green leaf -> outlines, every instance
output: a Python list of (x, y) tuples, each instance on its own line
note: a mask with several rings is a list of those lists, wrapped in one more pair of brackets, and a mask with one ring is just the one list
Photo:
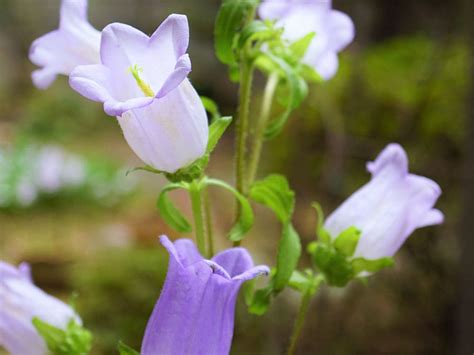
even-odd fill
[(291, 218), (294, 209), (295, 199), (295, 193), (291, 190), (287, 180), (283, 175), (270, 175), (263, 180), (255, 182), (250, 189), (250, 197), (257, 202), (264, 205), (272, 210), (283, 224), (287, 223)]
[(272, 139), (280, 133), (292, 112), (294, 110), (298, 107), (307, 95), (308, 89), (306, 82), (300, 76), (297, 68), (293, 67), (283, 59), (276, 56), (270, 53), (265, 53), (257, 60), (257, 64), (261, 63), (262, 58), (266, 58), (275, 64), (277, 69), (279, 70), (280, 75), (284, 80), (288, 93), (284, 97), (285, 100), (284, 105), (285, 109), (284, 112), (271, 121), (266, 129), (265, 136), (266, 139)]
[(334, 242), (334, 247), (340, 252), (349, 257), (353, 255), (357, 247), (359, 240), (361, 236), (361, 231), (355, 227), (352, 226), (345, 230), (338, 236)]
[(276, 273), (274, 277), (274, 289), (277, 291), (282, 290), (288, 283), (297, 266), (301, 253), (301, 244), (299, 235), (290, 222), (283, 226), (282, 237), (279, 244), (277, 259)]
[(170, 183), (164, 187), (160, 193), (159, 197), (157, 201), (157, 207), (163, 220), (170, 226), (177, 231), (181, 233), (188, 233), (192, 232), (192, 226), (179, 210), (173, 205), (172, 201), (168, 197), (167, 193), (174, 190), (182, 188), (186, 188), (186, 184), (182, 183)]
[(258, 0), (225, 0), (222, 5), (217, 16), (215, 28), (215, 48), (217, 57), (222, 63), (230, 65), (238, 63), (234, 49), (234, 44), (236, 43), (236, 39), (243, 27), (252, 20), (255, 14), (255, 10), (259, 2)]
[(242, 240), (247, 232), (250, 230), (253, 225), (254, 219), (254, 215), (250, 204), (248, 200), (234, 188), (221, 180), (205, 178), (204, 183), (208, 185), (220, 187), (230, 192), (236, 197), (240, 204), (241, 208), (239, 218), (229, 233), (229, 239), (234, 242)]
[(232, 121), (232, 117), (220, 117), (216, 119), (212, 123), (209, 128), (209, 136), (207, 148), (206, 152), (209, 154), (214, 150), (218, 142)]
[(363, 272), (375, 273), (385, 268), (392, 267), (394, 264), (394, 259), (390, 257), (386, 257), (384, 258), (376, 259), (372, 260), (361, 258), (357, 258), (352, 261), (352, 265), (356, 274)]
[(209, 98), (204, 96), (200, 96), (202, 102), (207, 112), (211, 113), (212, 122), (213, 122), (221, 116), (219, 110), (217, 103), (213, 100)]
[(54, 355), (86, 355), (90, 352), (92, 341), (92, 337), (91, 333), (73, 320), (68, 323), (66, 330), (61, 329), (51, 325), (35, 317), (32, 321), (33, 325), (45, 341), (49, 351)]
[(290, 45), (290, 49), (292, 53), (293, 59), (296, 61), (300, 61), (305, 55), (312, 41), (316, 35), (316, 33), (315, 32), (311, 32), (302, 38), (294, 42)]
[(118, 345), (118, 350), (120, 355), (140, 355), (140, 353), (120, 341)]
[(249, 313), (256, 315), (261, 315), (265, 314), (268, 310), (271, 300), (273, 294), (273, 290), (271, 285), (267, 287), (259, 290), (255, 292), (251, 305), (249, 307)]

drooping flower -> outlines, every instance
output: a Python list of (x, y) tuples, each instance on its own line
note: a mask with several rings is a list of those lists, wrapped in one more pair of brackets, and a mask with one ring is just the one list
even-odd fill
[(33, 325), (32, 320), (36, 317), (49, 324), (64, 330), (72, 319), (80, 324), (80, 319), (70, 307), (61, 301), (47, 294), (33, 284), (31, 277), (29, 266), (23, 263), (17, 268), (7, 263), (0, 261), (0, 345), (13, 355), (43, 355), (47, 354), (46, 344)]
[(393, 256), (414, 230), (423, 227), (442, 223), (444, 219), (443, 213), (433, 207), (442, 191), (437, 183), (427, 178), (411, 174), (408, 170), (408, 158), (403, 148), (397, 144), (389, 144), (379, 155), (374, 162), (369, 162), (366, 167), (372, 175), (371, 181), (357, 191), (327, 218), (324, 226), (333, 238), (337, 237), (340, 233), (353, 226), (357, 228), (362, 232), (354, 256), (369, 259), (376, 259)]
[(89, 99), (104, 103), (104, 109), (106, 113), (117, 118), (127, 141), (136, 154), (147, 164), (158, 170), (173, 173), (197, 160), (205, 153), (208, 137), (208, 124), (205, 109), (198, 95), (187, 78), (191, 68), (190, 58), (186, 53), (189, 41), (189, 30), (186, 15), (170, 15), (159, 27), (151, 37), (127, 25), (117, 23), (109, 25), (102, 32), (100, 52), (102, 64), (77, 67), (70, 75), (70, 85), (78, 92)]
[(35, 86), (41, 89), (45, 89), (50, 86), (58, 74), (69, 75), (76, 66), (81, 65), (95, 64), (100, 62), (99, 52), (100, 40), (100, 32), (93, 28), (89, 23), (87, 19), (87, 8), (88, 4), (87, 0), (62, 0), (60, 12), (60, 23), (58, 29), (46, 34), (34, 41), (30, 49), (29, 58), (33, 63), (42, 68), (33, 72), (32, 79)]
[(269, 272), (268, 267), (262, 266), (254, 267), (252, 259), (248, 252), (242, 248), (233, 248), (222, 252), (209, 260), (203, 259), (192, 242), (187, 239), (182, 239), (172, 243), (167, 237), (163, 236), (159, 239), (170, 255), (167, 277), (160, 297), (148, 322), (141, 350), (141, 355), (153, 355), (157, 354), (166, 355), (182, 354), (193, 355), (225, 355), (229, 353), (233, 334), (235, 305), (238, 292), (243, 282)]
[(352, 21), (346, 14), (332, 9), (332, 0), (264, 0), (259, 7), (259, 14), (262, 19), (275, 20), (277, 25), (284, 28), (284, 38), (292, 42), (302, 39), (310, 33), (316, 33), (303, 59), (303, 62), (313, 67), (323, 79), (327, 80), (331, 78), (336, 74), (339, 63), (337, 53), (341, 51), (353, 41), (355, 33), (354, 25)]

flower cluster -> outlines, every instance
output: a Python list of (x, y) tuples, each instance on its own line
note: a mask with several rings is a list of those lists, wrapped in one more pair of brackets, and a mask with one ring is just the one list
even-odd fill
[(135, 179), (130, 179), (125, 183), (123, 179), (125, 171), (112, 166), (107, 166), (69, 152), (56, 145), (20, 145), (7, 149), (0, 150), (0, 208), (26, 208), (32, 206), (44, 197), (59, 197), (67, 193), (70, 198), (73, 194), (108, 205), (115, 204), (123, 197), (130, 193), (135, 188)]
[[(31, 61), (41, 67), (33, 73), (33, 81), (38, 88), (47, 88), (59, 73), (69, 76), (70, 86), (82, 96), (102, 104), (106, 115), (115, 116), (130, 147), (145, 164), (144, 170), (164, 174), (171, 181), (162, 190), (157, 204), (163, 218), (180, 233), (192, 232), (192, 226), (167, 196), (166, 192), (185, 188), (190, 194), (197, 245), (187, 238), (172, 242), (164, 235), (159, 239), (170, 255), (166, 281), (146, 328), (141, 350), (141, 355), (168, 354), (224, 355), (229, 353), (233, 335), (235, 306), (238, 293), (244, 282), (271, 273), (267, 266), (255, 266), (247, 250), (238, 246), (254, 221), (251, 199), (273, 210), (282, 225), (282, 235), (278, 248), (277, 261), (268, 286), (251, 294), (248, 301), (251, 312), (261, 314), (267, 310), (271, 298), (290, 286), (303, 295), (301, 313), (287, 354), (293, 354), (308, 302), (322, 283), (340, 287), (357, 278), (369, 275), (394, 263), (391, 259), (416, 228), (443, 223), (444, 215), (434, 207), (442, 191), (434, 181), (409, 173), (407, 155), (401, 146), (391, 143), (368, 167), (372, 180), (356, 192), (318, 227), (319, 239), (307, 247), (313, 262), (313, 268), (298, 272), (297, 265), (302, 252), (301, 240), (292, 222), (295, 205), (295, 194), (284, 177), (275, 174), (256, 182), (256, 171), (247, 172), (247, 159), (256, 170), (264, 138), (271, 138), (280, 131), (289, 115), (305, 97), (310, 79), (307, 69), (319, 79), (329, 80), (337, 73), (338, 54), (353, 41), (355, 33), (353, 22), (347, 15), (332, 9), (332, 0), (265, 0), (258, 6), (259, 1), (237, 0), (223, 2), (216, 26), (216, 52), (222, 62), (229, 65), (232, 78), (240, 81), (241, 89), (237, 121), (236, 188), (204, 175), (203, 166), (232, 119), (221, 117), (215, 104), (205, 101), (214, 119), (210, 128), (203, 102), (189, 80), (191, 61), (188, 54), (189, 30), (187, 16), (171, 14), (150, 37), (129, 25), (112, 23), (99, 32), (87, 22), (87, 0), (62, 0), (60, 28), (34, 41), (30, 53)], [(37, 332), (40, 328), (49, 348), (54, 348), (54, 338), (48, 337), (48, 324), (63, 329), (71, 319), (81, 321), (67, 306), (45, 294), (33, 285), (23, 266), (18, 269), (6, 264), (0, 264), (0, 295), (7, 308), (0, 310), (0, 343), (15, 354), (45, 353), (47, 347)], [(81, 162), (53, 148), (47, 148), (35, 157), (37, 183), (20, 183), (18, 187), (21, 203), (30, 204), (40, 189), (50, 193), (63, 187), (79, 185), (84, 177), (84, 168)], [(218, 186), (233, 194), (238, 202), (236, 223), (228, 235), (235, 247), (214, 255), (211, 214), (205, 189), (209, 186)], [(249, 122), (252, 81), (256, 67), (269, 76), (255, 132)], [(284, 112), (274, 119), (270, 119), (274, 97), (285, 108)], [(31, 325), (33, 317), (38, 317), (43, 323)], [(254, 140), (249, 154), (246, 144), (249, 139)], [(27, 344), (21, 341), (25, 336), (33, 339)], [(254, 19), (256, 11), (262, 20)], [(130, 348), (123, 353), (135, 353)]]

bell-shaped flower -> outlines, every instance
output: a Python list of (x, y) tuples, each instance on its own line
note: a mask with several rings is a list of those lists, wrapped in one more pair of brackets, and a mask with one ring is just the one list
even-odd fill
[(33, 284), (28, 264), (22, 264), (17, 268), (7, 263), (0, 261), (0, 345), (13, 355), (42, 355), (48, 353), (46, 344), (43, 339), (38, 333), (32, 323), (33, 318), (37, 318), (57, 328), (65, 329), (72, 319), (80, 324), (80, 319), (70, 306), (47, 294)]
[(29, 57), (32, 62), (42, 68), (33, 72), (32, 79), (36, 87), (44, 89), (50, 86), (58, 74), (69, 75), (75, 67), (81, 65), (96, 64), (100, 62), (99, 52), (100, 42), (100, 32), (93, 28), (89, 23), (87, 19), (87, 0), (62, 0), (60, 14), (60, 21), (59, 28), (41, 37), (34, 41), (30, 49)]
[(258, 266), (254, 267), (252, 259), (248, 252), (242, 248), (233, 248), (222, 252), (209, 260), (205, 260), (199, 253), (191, 240), (182, 239), (172, 243), (167, 237), (163, 236), (159, 239), (170, 255), (169, 264), (166, 280), (160, 297), (148, 322), (141, 350), (141, 355), (153, 355), (157, 354), (166, 355), (184, 354), (191, 355), (225, 355), (229, 353), (233, 336), (235, 305), (238, 292), (243, 282), (264, 274), (268, 274), (269, 270), (267, 266)]
[(127, 141), (136, 154), (148, 165), (158, 170), (173, 173), (200, 158), (205, 152), (208, 139), (208, 123), (205, 110), (199, 96), (187, 78), (191, 68), (190, 58), (186, 53), (189, 41), (189, 30), (186, 15), (170, 15), (150, 37), (138, 30), (127, 25), (116, 23), (107, 26), (102, 33), (100, 52), (101, 64), (77, 67), (70, 75), (70, 86), (84, 96), (95, 101), (102, 102), (106, 113), (117, 118)]
[(444, 218), (443, 214), (438, 210), (433, 208), (442, 191), (437, 183), (427, 178), (411, 174), (408, 170), (408, 158), (403, 148), (397, 144), (389, 144), (379, 155), (374, 162), (369, 162), (366, 167), (372, 175), (371, 181), (357, 191), (327, 218), (324, 227), (334, 239), (350, 227), (355, 227), (361, 231), (361, 235), (354, 256), (369, 259), (376, 259), (393, 256), (415, 229), (427, 226), (441, 224)]
[(283, 37), (291, 42), (298, 41), (311, 33), (315, 34), (303, 59), (304, 63), (314, 68), (323, 79), (327, 80), (331, 78), (336, 74), (339, 63), (337, 53), (341, 51), (353, 41), (355, 33), (354, 25), (352, 21), (346, 14), (332, 9), (332, 4), (331, 0), (264, 0), (259, 7), (259, 14), (262, 19), (276, 21), (276, 25), (284, 28)]

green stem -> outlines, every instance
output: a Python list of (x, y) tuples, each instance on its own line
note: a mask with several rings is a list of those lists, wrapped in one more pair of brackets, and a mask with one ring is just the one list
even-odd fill
[(245, 195), (246, 191), (245, 179), (246, 171), (246, 145), (249, 127), (249, 117), (250, 99), (253, 77), (253, 65), (247, 61), (244, 61), (241, 66), (241, 70), (239, 98), (238, 117), (236, 124), (237, 137), (236, 146), (236, 187), (239, 192)]
[(201, 187), (198, 182), (195, 181), (190, 184), (189, 190), (192, 206), (192, 210), (194, 218), (195, 229), (197, 246), (200, 252), (204, 257), (208, 257), (206, 250), (206, 244), (204, 228), (203, 215), (202, 206), (201, 191)]
[(296, 347), (302, 331), (308, 311), (312, 297), (316, 294), (320, 286), (324, 280), (324, 277), (321, 275), (317, 275), (313, 280), (313, 285), (307, 288), (303, 294), (296, 321), (293, 330), (291, 337), (290, 344), (286, 355), (294, 355), (295, 353)]
[(307, 291), (303, 295), (301, 303), (299, 309), (297, 319), (296, 319), (292, 335), (291, 336), (290, 345), (288, 349), (287, 355), (294, 355), (299, 338), (303, 327), (305, 322), (306, 316), (310, 303), (312, 297), (311, 293)]
[[(235, 172), (236, 190), (245, 196), (247, 194), (246, 177), (246, 146), (249, 128), (249, 122), (250, 100), (253, 78), (253, 63), (244, 59), (241, 64), (239, 97), (238, 118), (236, 124), (236, 143), (235, 166)], [(237, 219), (240, 215), (240, 207), (237, 207)], [(236, 245), (240, 245), (237, 241)]]
[(248, 178), (248, 186), (251, 186), (255, 179), (260, 161), (266, 127), (270, 118), (271, 110), (275, 92), (279, 81), (279, 77), (277, 73), (272, 73), (269, 77), (265, 88), (261, 111), (257, 124), (253, 141), (253, 146), (251, 152), (250, 164)]
[(207, 242), (208, 246), (208, 256), (211, 257), (214, 255), (214, 246), (213, 233), (212, 218), (210, 202), (208, 190), (206, 188), (203, 192), (203, 194), (202, 199), (203, 197), (204, 210), (206, 225)]

